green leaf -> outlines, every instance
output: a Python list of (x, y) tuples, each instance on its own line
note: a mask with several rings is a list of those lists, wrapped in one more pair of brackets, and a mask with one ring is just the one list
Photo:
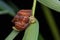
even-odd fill
[(36, 19), (36, 23), (30, 25), (26, 30), (24, 36), (22, 40), (38, 40), (39, 28), (39, 24), (37, 20)]
[(5, 14), (9, 12), (5, 10), (4, 11), (0, 11), (0, 15), (3, 14)]
[(15, 11), (3, 1), (0, 1), (0, 5), (1, 9), (8, 11), (9, 14), (13, 16), (15, 15)]
[(18, 10), (17, 6), (15, 4), (8, 0), (4, 1), (7, 5), (11, 7), (16, 13)]
[(54, 40), (60, 40), (59, 32), (58, 31), (57, 24), (56, 24), (51, 12), (46, 6), (42, 5), (42, 8), (47, 21), (52, 33), (54, 38)]
[(58, 11), (56, 12), (60, 12), (60, 1), (58, 0), (38, 0), (39, 2), (48, 7), (52, 9)]
[(12, 40), (17, 36), (19, 32), (15, 30), (14, 30), (4, 39), (7, 40)]

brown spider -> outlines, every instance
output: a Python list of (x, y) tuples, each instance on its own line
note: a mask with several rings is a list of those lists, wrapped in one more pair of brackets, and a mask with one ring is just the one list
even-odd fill
[(30, 10), (20, 10), (17, 14), (12, 21), (15, 25), (16, 26), (12, 28), (19, 31), (26, 29), (26, 28), (29, 24), (29, 17), (31, 16), (31, 12), (33, 11)]

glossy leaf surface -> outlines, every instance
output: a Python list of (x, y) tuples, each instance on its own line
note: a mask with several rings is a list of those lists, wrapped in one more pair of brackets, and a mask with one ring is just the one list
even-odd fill
[(48, 7), (59, 12), (60, 12), (60, 1), (58, 0), (38, 0), (39, 2)]
[(39, 28), (39, 24), (37, 20), (36, 23), (30, 25), (26, 30), (24, 35), (23, 40), (38, 40)]

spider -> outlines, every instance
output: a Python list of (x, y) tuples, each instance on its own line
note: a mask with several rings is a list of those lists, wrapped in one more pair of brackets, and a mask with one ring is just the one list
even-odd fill
[(14, 17), (12, 21), (15, 25), (13, 28), (14, 30), (21, 31), (25, 29), (29, 26), (29, 24), (33, 22), (34, 21), (31, 22), (32, 19), (33, 21), (34, 17), (32, 17), (32, 10), (21, 10), (19, 11), (18, 11), (16, 16)]

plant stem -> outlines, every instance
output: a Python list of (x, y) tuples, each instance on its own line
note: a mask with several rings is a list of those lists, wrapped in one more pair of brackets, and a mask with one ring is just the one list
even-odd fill
[(17, 36), (19, 32), (14, 30), (4, 39), (7, 40), (12, 40)]
[(54, 40), (60, 40), (59, 35), (58, 29), (53, 17), (51, 14), (51, 12), (48, 8), (43, 5), (42, 6), (44, 13), (45, 16), (50, 28), (54, 38)]
[(32, 9), (32, 13), (33, 17), (35, 13), (36, 3), (38, 1), (34, 0)]

